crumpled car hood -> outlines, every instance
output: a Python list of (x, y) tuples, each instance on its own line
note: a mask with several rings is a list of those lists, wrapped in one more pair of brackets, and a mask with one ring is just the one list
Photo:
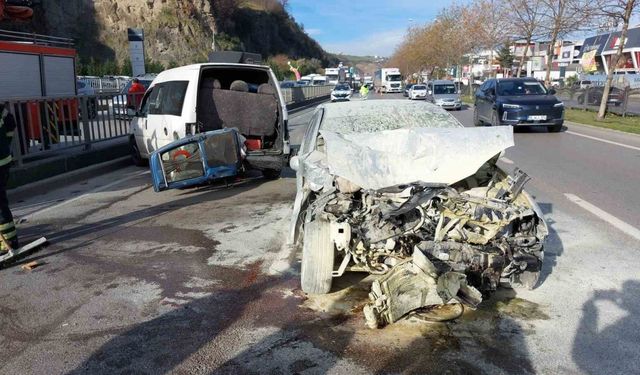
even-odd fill
[(406, 128), (369, 133), (359, 133), (341, 134), (329, 131), (320, 131), (326, 145), (327, 166), (331, 174), (347, 179), (365, 189), (377, 190), (394, 186), (419, 182), (437, 185), (450, 185), (475, 173), (484, 163), (504, 150), (514, 145), (513, 132), (512, 127), (496, 127), (494, 128)]

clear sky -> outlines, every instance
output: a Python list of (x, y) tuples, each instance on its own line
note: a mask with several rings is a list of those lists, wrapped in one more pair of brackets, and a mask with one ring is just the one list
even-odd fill
[[(454, 2), (451, 0), (301, 0), (290, 0), (289, 9), (297, 22), (303, 24), (307, 33), (321, 44), (326, 51), (356, 55), (367, 55), (390, 56), (411, 24), (423, 24), (434, 19), (440, 9)], [(460, 3), (465, 1), (456, 1)]]

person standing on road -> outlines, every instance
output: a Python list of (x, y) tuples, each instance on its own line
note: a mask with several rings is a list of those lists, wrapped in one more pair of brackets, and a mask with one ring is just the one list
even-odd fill
[[(9, 177), (9, 172), (12, 159), (11, 151), (12, 141), (16, 125), (14, 117), (8, 111), (4, 104), (0, 104), (0, 231), (8, 242), (14, 249), (19, 247), (17, 234), (12, 214), (9, 205), (6, 188)], [(10, 250), (4, 246), (4, 243), (0, 243), (0, 253)]]
[(362, 85), (360, 89), (360, 95), (363, 100), (367, 100), (369, 94), (369, 90), (367, 86), (366, 85)]
[(146, 89), (140, 82), (138, 78), (133, 78), (132, 84), (128, 91), (128, 97), (127, 104), (128, 102), (128, 107), (137, 110), (142, 100), (143, 95)]

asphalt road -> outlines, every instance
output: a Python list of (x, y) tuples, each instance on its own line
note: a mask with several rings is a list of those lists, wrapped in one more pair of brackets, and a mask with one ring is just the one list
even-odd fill
[[(354, 274), (338, 279), (331, 295), (308, 298), (299, 289), (299, 254), (284, 244), (296, 183), (290, 170), (278, 181), (265, 181), (258, 177), (238, 182), (228, 187), (221, 184), (203, 188), (154, 193), (146, 170), (130, 167), (38, 195), (11, 201), (16, 216), (24, 219), (18, 228), (23, 241), (46, 234), (52, 244), (23, 261), (36, 260), (43, 265), (30, 272), (19, 269), (20, 263), (0, 272), (0, 373), (14, 374), (67, 373), (145, 373), (234, 374), (245, 373), (366, 374), (370, 373), (601, 374), (637, 373), (640, 364), (640, 279), (639, 275), (640, 227), (640, 138), (571, 124), (562, 134), (531, 130), (516, 132), (516, 146), (507, 151), (501, 163), (507, 169), (519, 166), (533, 178), (526, 188), (536, 197), (551, 228), (541, 286), (531, 291), (503, 290), (490, 296), (476, 311), (466, 311), (461, 319), (446, 324), (404, 321), (376, 331), (365, 328), (362, 312), (371, 279)], [(297, 113), (290, 121), (293, 141), (300, 141), (310, 110)], [(469, 127), (471, 109), (452, 113)]]

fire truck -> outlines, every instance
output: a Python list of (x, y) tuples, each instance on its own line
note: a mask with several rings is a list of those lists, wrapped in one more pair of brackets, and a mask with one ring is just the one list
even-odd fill
[(0, 102), (9, 102), (18, 122), (22, 149), (27, 146), (25, 140), (38, 140), (46, 145), (59, 142), (61, 135), (78, 136), (79, 132), (78, 120), (80, 111), (77, 96), (75, 60), (76, 62), (76, 52), (70, 39), (42, 35), (0, 30)]

